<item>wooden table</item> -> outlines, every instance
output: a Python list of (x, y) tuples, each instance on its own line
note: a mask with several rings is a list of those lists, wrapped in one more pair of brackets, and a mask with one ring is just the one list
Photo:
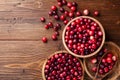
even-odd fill
[[(58, 41), (53, 41), (51, 40), (51, 36), (54, 32), (52, 30), (48, 30), (48, 31), (44, 29), (44, 24), (40, 22), (39, 17), (43, 16), (47, 17), (47, 21), (53, 20), (51, 21), (56, 22), (48, 16), (48, 12), (51, 6), (56, 4), (57, 6), (57, 1), (55, 0), (0, 0), (0, 80), (42, 80), (41, 71), (44, 60), (50, 55), (56, 51), (63, 49), (63, 47), (61, 39), (61, 34)], [(95, 10), (99, 10), (102, 16), (98, 17), (94, 17), (97, 19), (102, 23), (106, 32), (106, 40), (108, 41), (112, 41), (119, 45), (120, 47), (120, 1), (118, 0), (76, 0), (76, 1), (79, 5), (79, 10), (81, 11), (87, 8), (88, 9), (92, 12)], [(42, 36), (47, 36), (49, 39), (48, 43), (44, 44), (41, 40)], [(119, 77), (115, 80), (120, 80), (120, 75)], [(67, 0), (70, 1), (74, 1), (72, 0)]]

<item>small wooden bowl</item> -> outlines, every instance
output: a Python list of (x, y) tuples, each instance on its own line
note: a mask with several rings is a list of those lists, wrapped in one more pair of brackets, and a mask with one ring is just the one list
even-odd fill
[[(58, 51), (54, 53), (55, 54), (50, 55), (48, 59), (46, 59), (43, 65), (42, 72), (42, 74), (43, 80), (46, 80), (44, 70), (45, 70), (45, 66), (49, 58), (50, 58), (54, 55), (56, 54), (63, 53), (67, 53), (68, 55), (68, 52), (66, 51)], [(80, 62), (81, 63), (82, 71), (83, 75), (81, 79), (82, 80), (84, 79), (84, 69), (82, 61), (78, 58), (77, 58)]]
[[(116, 68), (118, 67), (118, 60), (117, 61), (113, 67), (113, 69), (104, 75), (99, 75), (98, 73), (93, 73), (91, 69), (92, 69), (92, 67), (94, 66), (93, 64), (90, 63), (90, 61), (92, 57), (95, 57), (96, 55), (93, 56), (89, 58), (84, 59), (84, 68), (85, 68), (85, 70), (88, 75), (90, 78), (95, 79), (95, 78), (104, 78), (106, 76), (111, 73), (114, 72)], [(107, 48), (108, 49), (108, 52), (105, 53), (104, 55), (101, 57), (101, 60), (108, 52), (112, 52), (115, 56), (117, 56), (118, 59), (119, 59), (120, 55), (119, 53), (120, 53), (120, 48), (114, 43), (113, 42), (105, 42), (105, 43), (103, 47)], [(97, 70), (99, 69), (99, 67), (98, 68)], [(99, 63), (101, 63), (101, 61)], [(98, 66), (100, 66), (98, 65)]]
[[(79, 16), (81, 17), (77, 17), (71, 20), (65, 27), (62, 34), (62, 38), (63, 44), (66, 50), (71, 54), (77, 57), (82, 58), (87, 58), (92, 56), (98, 53), (101, 49), (102, 48), (105, 41), (105, 33), (104, 29), (102, 25), (99, 21), (94, 18), (86, 16)], [(65, 35), (66, 29), (68, 25), (71, 25), (69, 24), (75, 20), (79, 19), (80, 18), (86, 18), (90, 19), (94, 21), (98, 24), (100, 28), (103, 33), (103, 38), (101, 44), (98, 49), (94, 52), (87, 55), (79, 55), (74, 53), (70, 50), (69, 49), (66, 44), (65, 41), (65, 37), (64, 39)]]

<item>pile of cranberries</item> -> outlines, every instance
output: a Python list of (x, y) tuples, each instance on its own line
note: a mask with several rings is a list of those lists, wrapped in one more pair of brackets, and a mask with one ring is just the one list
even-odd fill
[[(51, 37), (53, 41), (54, 39), (54, 41), (58, 40), (59, 32), (59, 31), (61, 28), (62, 24), (66, 25), (69, 21), (76, 17), (84, 15), (87, 16), (91, 13), (90, 12), (88, 9), (84, 9), (82, 12), (78, 10), (78, 4), (75, 2), (69, 2), (65, 0), (57, 0), (57, 2), (58, 6), (55, 5), (51, 6), (51, 8), (49, 12), (48, 13), (49, 17), (51, 17), (56, 20), (57, 23), (55, 24), (54, 25), (52, 21), (49, 21), (49, 22), (45, 24), (44, 28), (48, 30), (49, 29), (53, 29), (54, 32)], [(45, 23), (47, 20), (46, 21), (45, 17), (41, 17), (40, 20), (41, 22)], [(93, 14), (94, 16), (98, 16), (99, 14), (99, 12), (98, 11), (94, 11)], [(46, 39), (47, 40), (48, 40), (47, 37), (43, 37), (42, 40), (44, 43), (47, 43)]]
[[(97, 72), (97, 69), (98, 69), (98, 72), (100, 75), (104, 75), (109, 72), (109, 71), (112, 70), (113, 66), (114, 66), (117, 60), (117, 56), (114, 55), (112, 52), (107, 52), (107, 49), (103, 49), (97, 54), (97, 56), (91, 59), (91, 63), (94, 64), (96, 66), (92, 67), (92, 70), (93, 72)], [(107, 53), (106, 52), (107, 52)], [(106, 53), (106, 54), (105, 53)], [(103, 55), (104, 55), (104, 56)], [(103, 57), (102, 57), (103, 56)], [(99, 67), (98, 67), (99, 66)]]
[(67, 53), (58, 53), (49, 58), (45, 65), (44, 71), (45, 79), (48, 80), (82, 80), (83, 78), (83, 69), (81, 64), (79, 60), (75, 57)]
[(67, 26), (66, 25), (66, 29), (64, 38), (66, 45), (69, 49), (70, 50), (75, 54), (80, 55), (87, 55), (96, 51), (100, 46), (103, 40), (103, 33), (99, 25), (93, 20), (89, 18), (79, 17), (81, 18), (78, 18), (73, 21)]

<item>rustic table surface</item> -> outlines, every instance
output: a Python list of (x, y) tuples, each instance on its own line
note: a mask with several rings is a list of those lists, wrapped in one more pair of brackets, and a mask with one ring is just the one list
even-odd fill
[[(56, 51), (63, 49), (64, 49), (62, 44), (61, 35), (60, 36), (58, 41), (52, 41), (50, 36), (54, 33), (53, 32), (52, 30), (48, 30), (48, 31), (44, 29), (44, 24), (40, 22), (39, 17), (43, 16), (47, 17), (47, 21), (53, 20), (51, 21), (55, 22), (54, 20), (48, 17), (48, 12), (52, 4), (53, 5), (57, 5), (57, 0), (0, 0), (0, 80), (42, 80), (41, 71), (44, 60), (50, 55)], [(76, 1), (79, 5), (79, 10), (82, 11), (82, 10), (87, 8), (88, 9), (92, 12), (95, 10), (99, 10), (102, 16), (98, 17), (94, 17), (97, 19), (102, 23), (106, 32), (106, 40), (108, 41), (112, 41), (119, 45), (120, 47), (120, 0), (67, 0), (70, 1)], [(44, 44), (41, 40), (42, 36), (46, 36), (50, 39), (49, 40), (47, 44)], [(113, 79), (109, 79), (112, 80), (120, 80), (120, 76), (118, 75)], [(91, 80), (88, 78), (86, 77), (86, 80)]]

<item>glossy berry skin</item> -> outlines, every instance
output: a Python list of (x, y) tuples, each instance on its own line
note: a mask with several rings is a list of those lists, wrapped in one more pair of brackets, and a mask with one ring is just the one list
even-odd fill
[(65, 26), (68, 22), (68, 20), (64, 20), (64, 21)]
[(57, 40), (57, 36), (53, 34), (52, 37), (52, 38), (54, 41)]
[(40, 18), (41, 22), (45, 22), (45, 18), (43, 17)]
[(97, 63), (97, 59), (95, 58), (94, 57), (91, 61), (92, 64), (96, 64)]
[(49, 25), (47, 23), (44, 27), (45, 29), (49, 29)]
[(64, 15), (61, 15), (60, 18), (60, 20), (64, 21), (66, 18)]
[(98, 11), (94, 11), (94, 16), (99, 16), (99, 12)]
[(47, 43), (47, 38), (45, 37), (43, 37), (42, 40), (44, 43)]
[(67, 5), (67, 7), (71, 8), (72, 6), (72, 2), (68, 2)]
[(76, 14), (76, 16), (81, 16), (83, 14), (79, 11), (77, 11)]
[(74, 12), (78, 9), (74, 6), (73, 6), (70, 8), (72, 12)]
[(87, 16), (88, 14), (89, 16), (89, 12), (90, 13), (88, 9), (85, 9), (83, 12), (83, 14)]
[(57, 9), (57, 7), (55, 6), (51, 6), (51, 10), (56, 11)]
[(69, 12), (69, 17), (74, 17), (74, 13), (73, 12)]
[(77, 58), (67, 53), (59, 53), (55, 54), (49, 58), (45, 65), (44, 72), (46, 80), (81, 80), (83, 77), (83, 70), (81, 64)]

